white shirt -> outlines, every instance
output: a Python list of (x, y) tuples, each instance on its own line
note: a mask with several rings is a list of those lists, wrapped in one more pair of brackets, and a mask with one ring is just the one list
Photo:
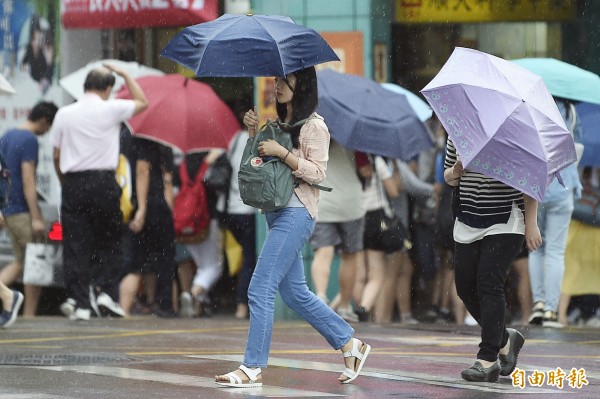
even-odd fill
[(51, 142), (54, 148), (60, 148), (60, 169), (62, 173), (76, 172), (92, 170), (105, 170), (116, 169), (118, 161), (119, 147), (120, 123), (132, 117), (135, 111), (135, 102), (131, 100), (112, 99), (106, 101), (96, 94), (87, 92), (75, 103), (61, 108), (56, 114), (51, 131)]
[(353, 152), (345, 148), (334, 140), (331, 140), (329, 150), (329, 159), (327, 167), (327, 175), (324, 181), (320, 185), (333, 188), (331, 192), (323, 191), (318, 205), (319, 215), (319, 222), (335, 223), (346, 222), (362, 218), (365, 214), (365, 204), (363, 191), (361, 183), (357, 175)]
[(367, 212), (384, 208), (387, 202), (385, 198), (386, 193), (382, 182), (392, 177), (393, 175), (392, 171), (389, 166), (383, 158), (379, 156), (375, 156), (374, 161), (374, 172), (365, 189), (364, 194), (365, 207)]

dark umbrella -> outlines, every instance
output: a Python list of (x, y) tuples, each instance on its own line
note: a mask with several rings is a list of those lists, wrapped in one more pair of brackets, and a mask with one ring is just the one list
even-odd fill
[(319, 105), (316, 111), (324, 117), (333, 138), (344, 146), (364, 152), (396, 158), (406, 161), (412, 158), (422, 151), (434, 145), (425, 127), (416, 114), (404, 95), (390, 91), (371, 79), (336, 72), (327, 69), (318, 72)]
[(173, 38), (161, 52), (161, 56), (168, 58), (194, 71), (197, 76), (208, 77), (238, 77), (283, 76), (307, 67), (330, 61), (339, 61), (338, 57), (328, 44), (316, 31), (294, 23), (290, 17), (254, 15), (237, 15), (225, 14), (216, 20), (188, 27)]

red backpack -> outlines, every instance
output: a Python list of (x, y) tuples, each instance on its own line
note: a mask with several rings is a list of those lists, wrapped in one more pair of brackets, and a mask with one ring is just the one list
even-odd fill
[(180, 166), (181, 187), (179, 192), (175, 198), (173, 213), (175, 231), (178, 242), (188, 243), (199, 242), (205, 239), (209, 235), (210, 216), (207, 195), (203, 181), (204, 176), (208, 168), (208, 164), (204, 161), (192, 182), (187, 171), (186, 161), (183, 161)]

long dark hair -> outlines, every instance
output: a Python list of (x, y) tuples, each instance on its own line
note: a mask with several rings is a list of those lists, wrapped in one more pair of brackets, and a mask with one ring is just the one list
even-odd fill
[[(318, 103), (318, 93), (317, 78), (315, 68), (311, 66), (293, 73), (296, 78), (296, 84), (293, 91), (292, 104), (292, 110), (293, 114), (289, 126), (299, 121), (307, 118), (316, 110)], [(280, 123), (281, 129), (291, 134), (294, 148), (299, 148), (299, 137), (301, 126), (290, 127)], [(276, 106), (279, 122), (285, 121), (287, 114), (287, 105), (277, 102)]]

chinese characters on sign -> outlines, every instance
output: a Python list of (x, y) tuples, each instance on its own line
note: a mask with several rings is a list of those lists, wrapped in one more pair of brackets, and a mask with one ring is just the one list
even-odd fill
[(404, 23), (435, 23), (440, 22), (447, 23), (509, 21), (567, 21), (573, 19), (575, 8), (575, 0), (396, 0), (396, 21)]
[(580, 369), (572, 368), (567, 375), (559, 366), (556, 369), (548, 371), (546, 373), (535, 370), (528, 375), (526, 375), (525, 371), (518, 368), (515, 369), (511, 375), (512, 385), (519, 388), (524, 389), (527, 384), (533, 387), (542, 387), (543, 385), (552, 386), (562, 390), (566, 383), (569, 388), (581, 389), (584, 385), (588, 385), (585, 369), (581, 368)]

